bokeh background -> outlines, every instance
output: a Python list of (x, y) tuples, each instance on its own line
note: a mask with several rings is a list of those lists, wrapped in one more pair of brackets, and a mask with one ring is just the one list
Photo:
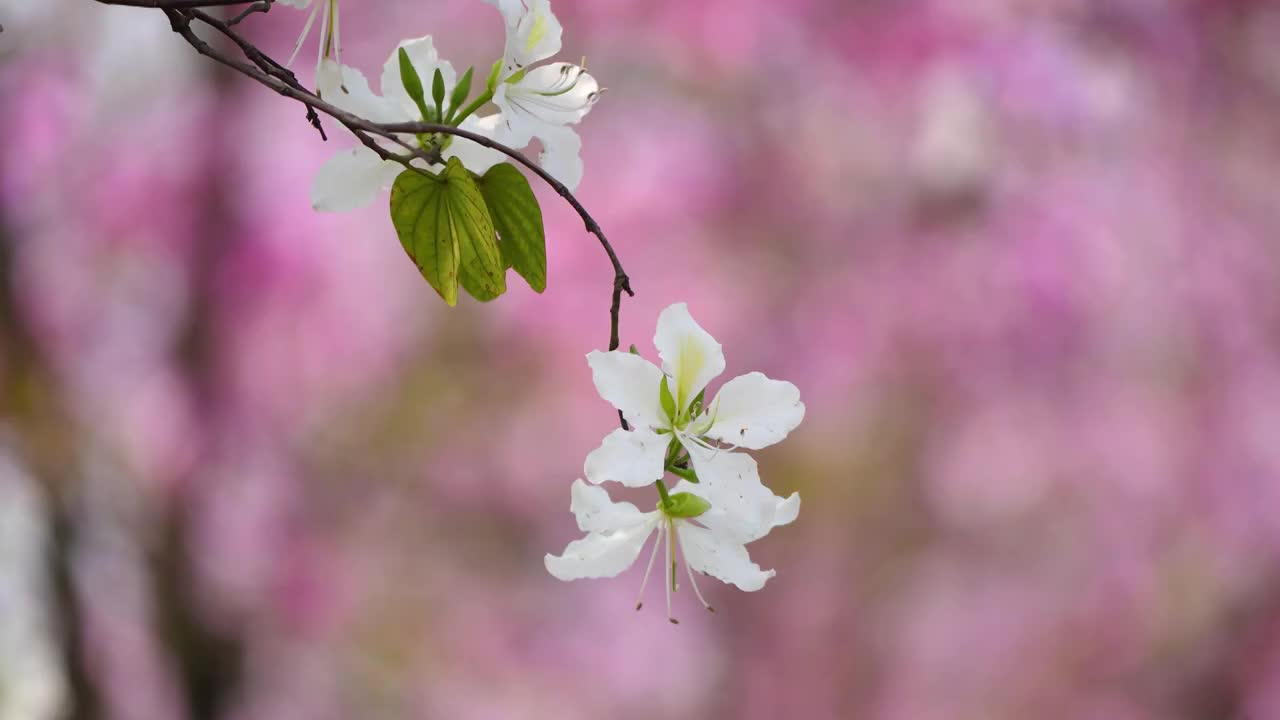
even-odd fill
[[(607, 343), (610, 266), (572, 211), (543, 189), (551, 285), (540, 297), (518, 283), (499, 302), (445, 307), (401, 251), (383, 205), (341, 216), (312, 213), (308, 184), (326, 156), (353, 143), (333, 123), (323, 144), (296, 105), (195, 55), (153, 10), (102, 7), (85, 0), (0, 0), (0, 655), (0, 718), (210, 719), (855, 718), (874, 720), (1276, 720), (1280, 708), (1280, 5), (1266, 0), (555, 0), (569, 61), (584, 57), (609, 91), (582, 125), (586, 174), (580, 195), (616, 244), (638, 293), (623, 305), (622, 340), (649, 355), (656, 313), (681, 299), (726, 347), (729, 377), (757, 369), (800, 386), (809, 415), (787, 442), (755, 454), (773, 490), (803, 495), (801, 518), (750, 548), (778, 577), (752, 595), (707, 580), (714, 616), (681, 591), (674, 628), (655, 602), (634, 613), (639, 568), (610, 581), (556, 582), (541, 561), (578, 534), (568, 507), (568, 486), (617, 416), (594, 393), (583, 355)], [(500, 16), (479, 0), (344, 2), (343, 58), (373, 78), (397, 40), (429, 33), (454, 65), (487, 67), (502, 50)], [(244, 24), (262, 47), (286, 58), (306, 16), (283, 6)], [(309, 83), (311, 45), (297, 65)]]

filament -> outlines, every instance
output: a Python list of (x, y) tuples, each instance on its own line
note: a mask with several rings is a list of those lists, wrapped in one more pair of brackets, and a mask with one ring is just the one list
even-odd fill
[(660, 547), (661, 547), (663, 538), (660, 528), (643, 578), (636, 605), (636, 611), (640, 610), (643, 604), (643, 597), (644, 591)]
[(696, 582), (696, 578), (683, 546), (680, 546), (680, 555), (683, 560), (692, 586), (696, 596), (707, 611), (714, 613), (714, 608), (708, 603), (702, 595)]

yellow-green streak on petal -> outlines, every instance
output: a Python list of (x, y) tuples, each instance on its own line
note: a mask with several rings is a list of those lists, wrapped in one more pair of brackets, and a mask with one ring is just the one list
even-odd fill
[(533, 18), (533, 22), (526, 43), (525, 52), (532, 52), (546, 35), (546, 16), (540, 12)]
[(682, 413), (691, 399), (691, 387), (694, 380), (701, 372), (706, 363), (706, 357), (701, 344), (694, 338), (686, 336), (681, 339), (678, 359), (677, 398), (678, 412)]

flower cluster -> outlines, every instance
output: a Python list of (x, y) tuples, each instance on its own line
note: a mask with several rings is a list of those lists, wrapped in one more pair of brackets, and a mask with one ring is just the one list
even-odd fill
[[(568, 544), (561, 556), (546, 555), (547, 571), (561, 580), (615, 576), (633, 564), (650, 535), (657, 534), (641, 587), (641, 597), (661, 546), (666, 546), (665, 581), (668, 616), (671, 622), (670, 593), (678, 588), (677, 554), (683, 557), (691, 586), (704, 607), (711, 611), (696, 584), (695, 570), (747, 591), (759, 590), (774, 573), (751, 562), (745, 545), (796, 519), (800, 503), (798, 493), (781, 499), (762, 484), (755, 460), (738, 449), (759, 449), (781, 441), (803, 420), (805, 409), (795, 385), (754, 372), (727, 381), (710, 402), (705, 401), (707, 385), (726, 368), (721, 345), (694, 320), (682, 302), (661, 312), (654, 341), (662, 361), (661, 368), (633, 352), (591, 352), (587, 357), (598, 393), (620, 411), (628, 426), (614, 431), (585, 459), (585, 479), (574, 482), (570, 508), (586, 536)], [(647, 513), (626, 502), (613, 502), (599, 484), (610, 480), (631, 487), (656, 486), (660, 497), (656, 510)], [(681, 479), (669, 492), (663, 480), (669, 473)]]
[[(469, 69), (459, 78), (449, 62), (440, 58), (430, 36), (401, 42), (384, 65), (379, 95), (374, 93), (362, 72), (338, 62), (336, 0), (324, 0), (326, 22), (316, 80), (320, 97), (345, 111), (377, 123), (426, 122), (453, 126), (520, 150), (538, 138), (542, 148), (537, 162), (572, 191), (582, 179), (581, 142), (573, 127), (587, 114), (600, 95), (599, 83), (580, 66), (561, 62), (534, 66), (560, 52), (561, 27), (551, 10), (549, 0), (485, 0), (498, 7), (507, 26), (504, 57), (495, 62), (479, 95), (470, 100), (473, 70)], [(359, 146), (336, 154), (321, 169), (312, 186), (312, 205), (319, 211), (348, 211), (368, 204), (392, 185), (405, 166), (383, 158), (367, 146)], [(414, 136), (405, 134), (399, 139), (443, 160), (455, 157), (470, 171), (479, 175), (507, 158), (502, 153), (461, 137), (439, 133)], [(390, 141), (380, 138), (375, 141), (391, 151), (403, 151)], [(497, 113), (477, 115), (489, 102), (497, 106)], [(431, 166), (418, 158), (413, 165), (438, 171), (442, 165)], [(305, 8), (311, 0), (291, 0), (291, 4)], [(424, 97), (423, 86), (431, 89)]]

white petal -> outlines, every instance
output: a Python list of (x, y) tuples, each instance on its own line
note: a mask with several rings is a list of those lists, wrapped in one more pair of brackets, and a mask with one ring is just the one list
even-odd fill
[(505, 103), (519, 112), (524, 113), (541, 122), (552, 125), (576, 124), (587, 114), (600, 96), (598, 82), (582, 68), (574, 64), (561, 62), (545, 65), (532, 69), (518, 82), (505, 85)]
[(584, 466), (584, 472), (588, 481), (597, 484), (606, 481), (615, 481), (630, 487), (643, 487), (652, 484), (663, 477), (665, 455), (670, 436), (657, 434), (643, 427), (630, 431), (619, 428), (606, 436), (601, 445), (587, 456)]
[(798, 388), (790, 382), (774, 380), (757, 371), (735, 378), (724, 384), (709, 407), (715, 421), (705, 435), (731, 445), (754, 449), (759, 449), (781, 441), (803, 421), (805, 410)]
[(281, 4), (298, 8), (306, 8), (310, 6), (311, 0), (276, 0), (278, 4)]
[(592, 371), (594, 384), (601, 397), (623, 413), (625, 419), (634, 426), (642, 428), (659, 428), (667, 424), (659, 396), (662, 373), (660, 369), (640, 356), (620, 351), (601, 352), (593, 351), (586, 356)]
[(710, 530), (685, 522), (677, 523), (676, 530), (686, 562), (696, 571), (704, 573), (749, 592), (762, 589), (767, 580), (777, 575), (774, 570), (763, 570), (751, 560), (744, 545), (717, 535)]
[(508, 12), (503, 6), (510, 7), (510, 3), (500, 3), (499, 7), (507, 20), (507, 37), (504, 55), (505, 62), (504, 75), (508, 75), (513, 72), (556, 54), (561, 49), (562, 26), (551, 10), (549, 0), (527, 0), (527, 6), (518, 16), (514, 25), (510, 22)]
[(569, 127), (545, 128), (541, 134), (543, 149), (539, 156), (539, 165), (567, 187), (572, 192), (577, 188), (581, 181), (584, 171), (584, 164), (580, 155), (582, 143), (577, 133)]
[(364, 75), (358, 70), (344, 65), (340, 65), (331, 59), (327, 59), (322, 62), (317, 71), (317, 83), (319, 95), (325, 100), (345, 111), (364, 119), (376, 122), (395, 122), (410, 119), (385, 99), (373, 94)]
[(708, 501), (712, 508), (698, 518), (699, 522), (734, 540), (745, 543), (761, 538), (777, 525), (779, 509), (790, 516), (787, 521), (795, 520), (799, 499), (796, 495), (794, 502), (777, 497), (761, 483), (756, 462), (749, 455), (720, 449), (709, 449), (686, 442), (685, 446), (688, 451), (699, 480), (697, 484), (681, 481), (677, 486), (675, 492), (690, 492)]
[[(461, 137), (454, 136), (449, 146), (442, 154), (444, 158), (457, 157), (466, 168), (477, 174), (483, 174), (495, 165), (508, 159), (505, 154)], [(459, 128), (492, 138), (500, 120), (498, 114), (482, 117), (470, 116), (460, 124)]]
[(723, 372), (725, 363), (721, 345), (692, 318), (685, 303), (676, 303), (665, 309), (659, 316), (654, 342), (663, 361), (662, 370), (675, 381), (672, 390), (679, 408), (684, 409), (711, 380)]
[(432, 104), (431, 91), (435, 70), (440, 69), (444, 81), (446, 98), (454, 86), (456, 78), (452, 65), (447, 61), (440, 60), (431, 37), (427, 35), (420, 38), (402, 41), (392, 53), (384, 65), (381, 81), (381, 90), (384, 97), (395, 102), (400, 107), (402, 112), (414, 120), (421, 120), (420, 113), (405, 89), (400, 71), (399, 51), (402, 47), (408, 56), (422, 83), (427, 104)]
[(346, 212), (372, 203), (382, 191), (389, 188), (403, 169), (398, 163), (383, 160), (368, 147), (360, 146), (336, 154), (321, 167), (313, 182), (311, 193), (311, 202), (315, 210), (325, 212)]
[(493, 5), (498, 8), (504, 19), (504, 24), (510, 28), (514, 28), (518, 23), (525, 10), (522, 0), (483, 0), (487, 3)]
[(793, 492), (790, 496), (785, 499), (778, 499), (773, 522), (773, 527), (788, 525), (798, 517), (801, 501), (798, 493)]
[(577, 478), (573, 483), (571, 491), (571, 510), (574, 514), (580, 530), (587, 532), (595, 532), (604, 533), (627, 528), (646, 521), (649, 514), (640, 512), (633, 504), (626, 502), (614, 503), (603, 488), (590, 485)]
[(497, 114), (500, 120), (495, 137), (497, 141), (514, 148), (522, 148), (529, 144), (533, 137), (544, 129), (545, 125), (528, 113), (521, 110), (512, 104), (508, 95), (512, 86), (504, 83), (499, 85), (495, 90), (493, 102), (501, 111)]
[(543, 561), (547, 569), (555, 578), (566, 581), (587, 578), (612, 577), (627, 569), (635, 561), (646, 540), (658, 523), (659, 514), (655, 512), (646, 517), (644, 521), (632, 527), (607, 533), (590, 533), (580, 539), (570, 542), (560, 556), (546, 555)]

